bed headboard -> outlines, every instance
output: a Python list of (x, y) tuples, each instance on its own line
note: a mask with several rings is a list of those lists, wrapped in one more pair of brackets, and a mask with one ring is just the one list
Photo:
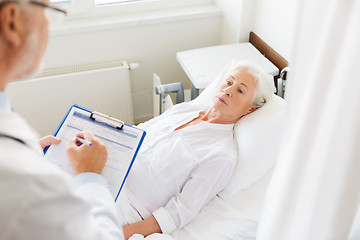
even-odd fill
[[(279, 54), (264, 41), (258, 36), (253, 32), (250, 32), (249, 42), (257, 49), (270, 61), (280, 70), (279, 75), (275, 76), (274, 77), (274, 83), (276, 87), (277, 91), (278, 92), (276, 92), (279, 96), (284, 97), (285, 86), (285, 82), (287, 74), (286, 73), (288, 69), (284, 70), (282, 74), (281, 73), (281, 72), (284, 68), (288, 66), (288, 61)], [(281, 76), (283, 80), (282, 81), (279, 77)]]
[(273, 49), (265, 42), (258, 36), (253, 32), (250, 32), (249, 42), (256, 48), (268, 59), (281, 71), (284, 68), (288, 66), (288, 61), (279, 54)]

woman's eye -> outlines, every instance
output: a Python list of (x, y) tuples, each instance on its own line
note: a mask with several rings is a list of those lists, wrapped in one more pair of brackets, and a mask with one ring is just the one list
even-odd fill
[(227, 85), (231, 85), (231, 82), (229, 81), (227, 81)]
[(243, 91), (240, 89), (238, 89), (238, 92), (242, 94), (243, 94)]

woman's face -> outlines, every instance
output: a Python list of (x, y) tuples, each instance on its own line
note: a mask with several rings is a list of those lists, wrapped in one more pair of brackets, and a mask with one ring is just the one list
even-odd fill
[(254, 76), (250, 74), (247, 70), (241, 69), (233, 72), (229, 75), (221, 85), (219, 90), (215, 96), (213, 108), (217, 110), (220, 114), (224, 122), (230, 123), (234, 123), (243, 116), (256, 110), (256, 107), (252, 106), (254, 95), (256, 88), (256, 81)]

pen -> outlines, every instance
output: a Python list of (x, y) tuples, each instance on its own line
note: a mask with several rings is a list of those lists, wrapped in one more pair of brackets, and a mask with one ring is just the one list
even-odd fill
[(93, 143), (89, 141), (78, 137), (76, 139), (77, 141), (82, 143), (83, 144), (87, 144), (85, 145), (91, 146), (92, 144)]

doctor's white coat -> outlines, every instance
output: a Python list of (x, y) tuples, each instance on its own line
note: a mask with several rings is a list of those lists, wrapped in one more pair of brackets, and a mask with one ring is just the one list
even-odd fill
[(0, 133), (8, 135), (23, 140), (25, 144), (10, 138), (0, 137), (0, 240), (7, 240), (34, 239), (39, 240), (62, 240), (123, 239), (120, 223), (115, 212), (114, 200), (106, 187), (97, 183), (86, 183), (75, 189), (71, 178), (64, 174), (54, 166), (49, 163), (43, 158), (41, 149), (39, 145), (37, 136), (24, 120), (15, 113), (0, 108)]

